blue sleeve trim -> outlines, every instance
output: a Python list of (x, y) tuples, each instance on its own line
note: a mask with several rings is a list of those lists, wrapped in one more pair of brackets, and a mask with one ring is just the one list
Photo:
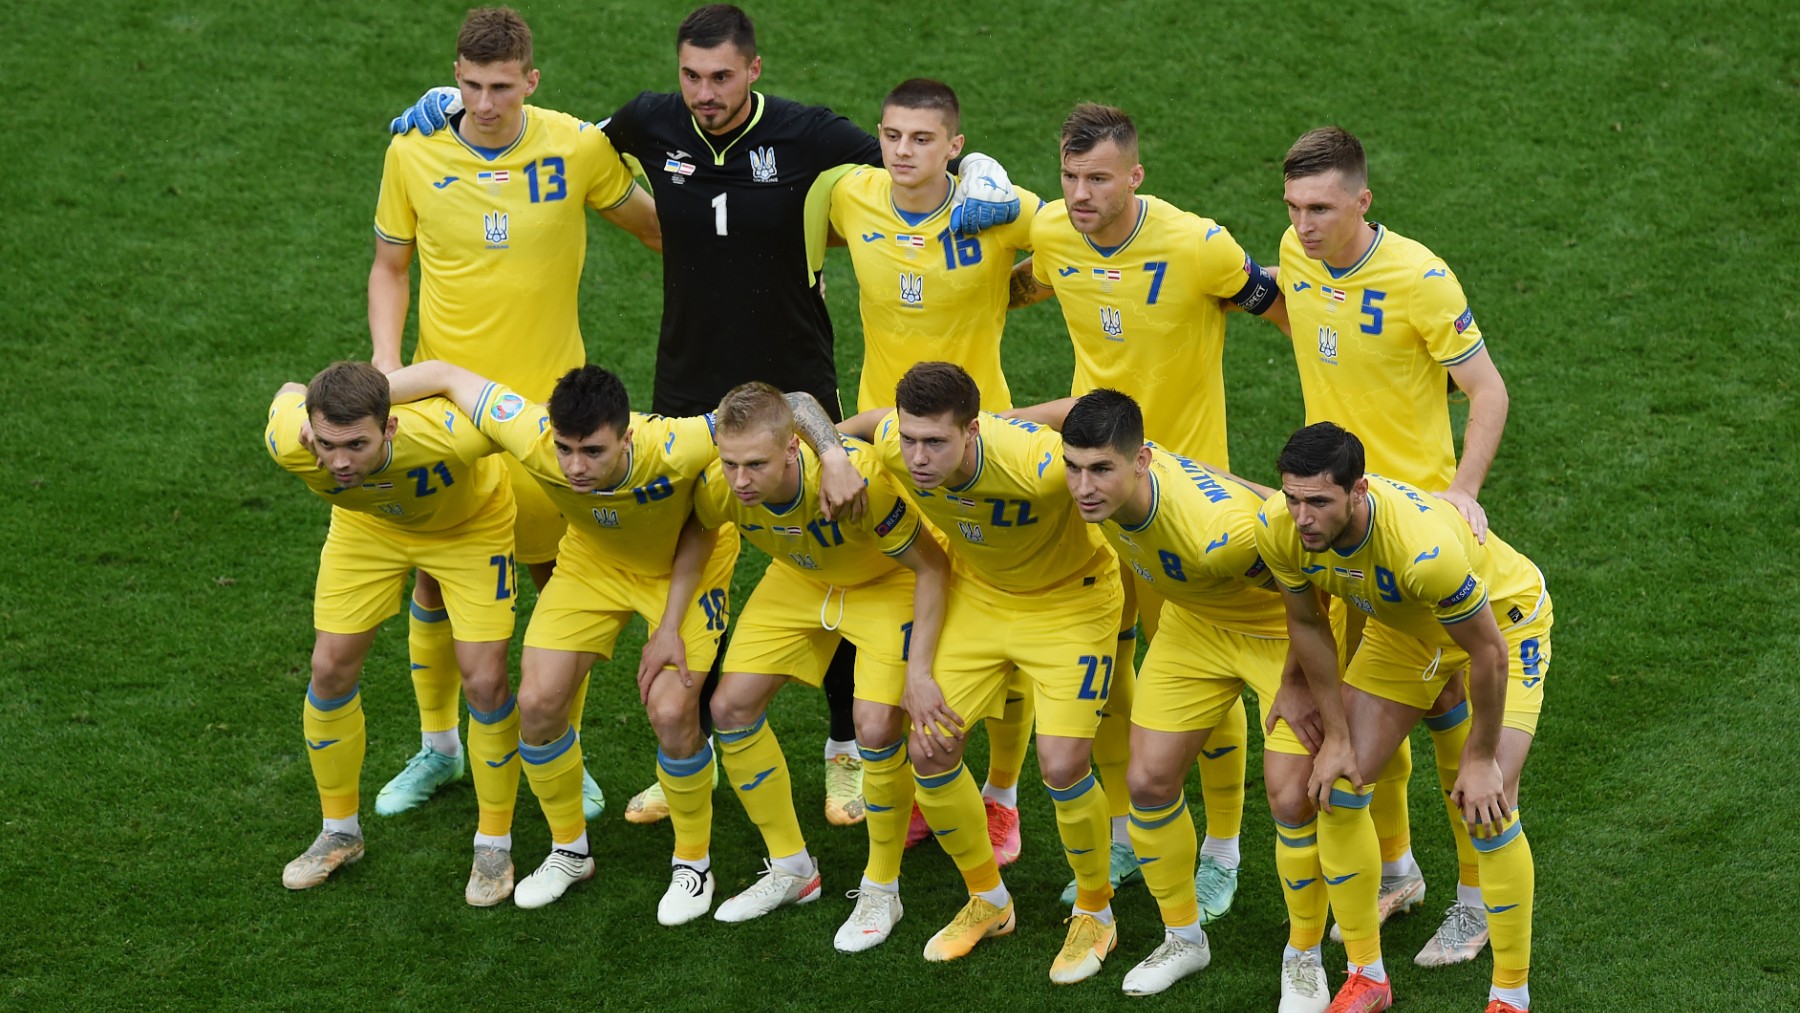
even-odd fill
[(1466, 351), (1450, 359), (1441, 360), (1440, 364), (1447, 367), (1459, 364), (1471, 358), (1485, 347), (1485, 339), (1482, 339)]
[(1458, 624), (1471, 618), (1485, 608), (1488, 602), (1488, 597), (1484, 589), (1483, 595), (1469, 610), (1462, 614), (1452, 617), (1439, 619), (1440, 624), (1445, 626)]

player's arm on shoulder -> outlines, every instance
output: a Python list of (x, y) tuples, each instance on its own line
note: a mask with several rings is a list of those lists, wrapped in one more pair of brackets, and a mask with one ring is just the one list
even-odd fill
[(628, 194), (620, 203), (600, 211), (601, 216), (609, 222), (636, 237), (644, 245), (659, 255), (662, 251), (662, 233), (654, 198), (633, 180)]
[(874, 408), (859, 413), (838, 423), (836, 427), (840, 433), (868, 442), (873, 442), (883, 420), (893, 412), (893, 408)]
[(1067, 415), (1078, 398), (1068, 397), (1034, 405), (1005, 410), (999, 413), (1004, 418), (1015, 419), (1041, 425), (1060, 432)]
[(434, 396), (446, 396), (467, 416), (473, 419), (477, 412), (477, 402), (489, 382), (485, 377), (443, 360), (426, 360), (409, 365), (389, 374), (390, 398), (395, 403), (406, 403)]
[(410, 298), (410, 266), (414, 253), (414, 244), (394, 242), (377, 236), (368, 286), (368, 321), (372, 346), (371, 363), (384, 372), (391, 372), (401, 367), (402, 340)]
[(827, 520), (857, 520), (864, 513), (867, 503), (866, 484), (861, 474), (850, 460), (841, 442), (840, 434), (815, 398), (808, 392), (789, 392), (784, 396), (793, 412), (798, 432), (819, 457), (821, 465), (821, 506)]
[(405, 134), (415, 130), (425, 137), (447, 126), (450, 117), (463, 110), (460, 89), (455, 86), (438, 86), (429, 89), (411, 106), (390, 121), (390, 132), (394, 134)]
[(1452, 381), (1469, 397), (1469, 415), (1463, 438), (1463, 452), (1450, 487), (1438, 495), (1458, 509), (1481, 542), (1485, 543), (1487, 520), (1478, 498), (1501, 441), (1510, 406), (1510, 397), (1504, 381), (1484, 345), (1466, 359), (1447, 368)]
[(1023, 308), (1047, 300), (1055, 295), (1054, 289), (1038, 280), (1034, 273), (1033, 258), (1028, 256), (1014, 266), (1009, 276), (1009, 289), (1008, 310)]

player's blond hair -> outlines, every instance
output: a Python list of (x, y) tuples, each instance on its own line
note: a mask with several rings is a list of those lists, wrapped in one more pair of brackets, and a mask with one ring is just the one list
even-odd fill
[(388, 377), (369, 363), (358, 361), (341, 361), (332, 364), (314, 376), (307, 386), (306, 399), (309, 414), (337, 425), (351, 425), (372, 417), (378, 425), (385, 425), (389, 417), (390, 405), (390, 389)]
[(533, 50), (532, 34), (527, 22), (511, 7), (483, 7), (469, 10), (458, 36), (456, 50), (458, 58), (480, 66), (516, 60), (522, 72), (532, 68)]
[(1364, 149), (1356, 136), (1338, 126), (1325, 126), (1306, 132), (1290, 148), (1283, 162), (1284, 180), (1291, 180), (1311, 177), (1332, 171), (1340, 172), (1346, 189), (1354, 193), (1360, 192), (1367, 184), (1367, 164)]
[(762, 428), (780, 438), (794, 434), (796, 427), (794, 414), (781, 391), (764, 382), (752, 381), (735, 387), (724, 396), (716, 409), (714, 421), (718, 432), (736, 434)]

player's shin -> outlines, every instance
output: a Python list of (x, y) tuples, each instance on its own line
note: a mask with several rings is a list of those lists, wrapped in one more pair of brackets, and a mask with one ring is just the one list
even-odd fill
[(1368, 807), (1370, 799), (1367, 788), (1358, 794), (1347, 780), (1340, 777), (1331, 788), (1331, 810), (1318, 815), (1320, 866), (1329, 894), (1331, 909), (1336, 913), (1350, 963), (1363, 968), (1378, 962), (1381, 955), (1378, 907), (1380, 860), (1380, 848)]
[(518, 758), (520, 721), (516, 697), (509, 695), (501, 706), (491, 711), (481, 711), (471, 704), (468, 732), (468, 743), (473, 781), (478, 802), (479, 822), (478, 833), (486, 837), (499, 838), (509, 837), (517, 798), (520, 769)]
[(419, 708), (421, 731), (428, 737), (436, 733), (447, 733), (453, 736), (458, 723), (458, 702), (461, 684), (461, 673), (456, 661), (453, 635), (446, 608), (428, 609), (413, 600), (410, 604), (408, 639), (412, 682)]
[(1459, 885), (1476, 889), (1480, 883), (1477, 853), (1472, 843), (1460, 808), (1450, 797), (1460, 771), (1460, 759), (1471, 728), (1468, 705), (1466, 700), (1453, 709), (1441, 715), (1426, 716), (1425, 721), (1433, 741), (1440, 793), (1456, 845), (1459, 867)]
[(584, 672), (573, 694), (570, 698), (569, 711), (569, 723), (579, 736), (589, 688), (591, 672)]
[(365, 723), (359, 689), (354, 686), (346, 696), (321, 700), (309, 687), (303, 709), (303, 729), (310, 763), (320, 797), (322, 813), (326, 820), (348, 820), (356, 817), (359, 805), (359, 782), (366, 746)]
[(1394, 753), (1376, 778), (1369, 808), (1379, 842), (1381, 860), (1391, 865), (1402, 860), (1411, 850), (1408, 788), (1413, 767), (1410, 741), (1403, 738)]
[(748, 727), (732, 729), (718, 728), (716, 734), (723, 769), (748, 816), (760, 831), (771, 860), (797, 855), (805, 846), (794, 807), (788, 766), (778, 741), (764, 714)]
[(547, 744), (534, 746), (520, 742), (519, 749), (526, 777), (549, 824), (553, 842), (559, 847), (566, 847), (579, 841), (586, 832), (581, 793), (583, 761), (581, 745), (573, 727), (569, 727), (562, 735)]
[[(1033, 730), (1034, 704), (1033, 691), (1028, 682), (1016, 684), (1010, 681), (1004, 693), (1004, 708), (1000, 717), (985, 721), (989, 744), (989, 760), (986, 784), (988, 788), (1000, 790), (1015, 789), (1021, 776)], [(1016, 790), (1009, 806), (1016, 808)]]
[(906, 834), (915, 793), (915, 784), (904, 738), (889, 745), (870, 747), (859, 742), (858, 748), (863, 761), (864, 793), (867, 809), (866, 825), (869, 838), (869, 854), (864, 876), (871, 882), (883, 884), (895, 883), (899, 875)]
[(672, 758), (659, 747), (657, 755), (658, 779), (666, 796), (675, 839), (674, 854), (676, 859), (685, 862), (699, 862), (709, 857), (711, 824), (714, 757), (710, 742), (702, 740), (700, 750), (690, 757)]
[[(1067, 859), (1077, 882), (1076, 909), (1099, 913), (1108, 910), (1113, 891), (1109, 879), (1111, 838), (1106, 795), (1092, 772), (1062, 788), (1045, 780), (1056, 811), (1059, 832)], [(1043, 750), (1043, 737), (1040, 735), (1040, 756)]]
[(971, 894), (979, 894), (999, 889), (1001, 881), (987, 833), (986, 813), (979, 790), (961, 762), (951, 770), (929, 775), (915, 772), (915, 798), (920, 809), (940, 844), (959, 869)]
[(1234, 841), (1240, 834), (1245, 803), (1244, 792), (1247, 750), (1247, 716), (1241, 693), (1219, 722), (1209, 732), (1197, 763), (1202, 785), (1206, 836), (1219, 841)]
[(1322, 876), (1318, 838), (1319, 818), (1315, 815), (1302, 823), (1294, 826), (1276, 819), (1275, 866), (1283, 885), (1283, 894), (1289, 918), (1289, 945), (1297, 950), (1310, 950), (1321, 943), (1325, 929), (1328, 906), (1327, 888)]
[(1521, 989), (1525, 987), (1529, 971), (1535, 878), (1533, 858), (1518, 811), (1514, 809), (1505, 820), (1485, 837), (1475, 836), (1473, 840), (1480, 868), (1481, 889), (1494, 957), (1493, 984), (1497, 989)]
[(1198, 843), (1195, 829), (1184, 794), (1178, 794), (1173, 801), (1151, 806), (1130, 805), (1129, 833), (1145, 884), (1157, 902), (1164, 924), (1172, 929), (1195, 925), (1199, 917), (1193, 881)]
[(1134, 629), (1120, 632), (1116, 652), (1113, 678), (1109, 686), (1099, 726), (1093, 740), (1092, 758), (1108, 801), (1107, 814), (1113, 834), (1112, 839), (1127, 845), (1130, 839), (1125, 832), (1125, 819), (1129, 810), (1128, 772), (1130, 757), (1130, 718), (1136, 678), (1135, 663), (1136, 634)]

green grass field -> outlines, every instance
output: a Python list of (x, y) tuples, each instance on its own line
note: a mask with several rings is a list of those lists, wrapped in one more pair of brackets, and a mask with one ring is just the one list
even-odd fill
[[(14, 548), (0, 590), (0, 1003), (13, 1008), (495, 1006), (919, 1008), (1097, 1006), (1272, 1010), (1283, 929), (1268, 820), (1253, 762), (1238, 907), (1213, 931), (1214, 967), (1157, 999), (1128, 1002), (1119, 978), (1161, 938), (1154, 903), (1140, 886), (1120, 895), (1121, 948), (1097, 980), (1057, 993), (1044, 975), (1062, 933), (1056, 893), (1066, 878), (1047, 797), (1025, 778), (1025, 855), (1009, 873), (1021, 929), (954, 965), (925, 965), (918, 950), (960, 902), (951, 863), (929, 847), (908, 857), (905, 918), (887, 946), (852, 959), (830, 949), (862, 865), (864, 834), (826, 827), (818, 812), (823, 701), (794, 689), (774, 707), (827, 893), (823, 902), (744, 926), (657, 927), (651, 911), (665, 884), (669, 829), (624, 824), (623, 801), (651, 777), (653, 741), (628, 678), (640, 632), (596, 678), (583, 739), (612, 807), (592, 831), (601, 877), (545, 911), (471, 910), (461, 902), (475, 802), (466, 782), (420, 812), (365, 822), (370, 857), (321, 890), (288, 894), (278, 872), (316, 833), (318, 812), (297, 725), (311, 642), (309, 597), (326, 511), (258, 447), (265, 407), (277, 384), (366, 351), (365, 288), (386, 121), (427, 85), (446, 81), (462, 3), (353, 7), (286, 2), (100, 0), (77, 10), (26, 0), (0, 48), (9, 114), (2, 155), (0, 531)], [(1557, 597), (1556, 659), (1522, 801), (1538, 866), (1534, 993), (1539, 1010), (1800, 1009), (1800, 960), (1787, 919), (1799, 849), (1776, 824), (1794, 813), (1800, 633), (1796, 476), (1796, 153), (1800, 151), (1800, 8), (1767, 0), (1701, 10), (1669, 0), (1606, 0), (1572, 7), (1431, 0), (1228, 9), (1175, 2), (854, 5), (758, 2), (767, 92), (831, 105), (872, 128), (879, 97), (903, 76), (937, 75), (960, 89), (970, 143), (1003, 159), (1019, 184), (1056, 195), (1056, 125), (1074, 101), (1097, 98), (1133, 111), (1145, 137), (1146, 191), (1220, 220), (1265, 263), (1285, 226), (1278, 162), (1292, 138), (1320, 122), (1344, 123), (1369, 145), (1375, 218), (1431, 246), (1456, 268), (1513, 396), (1506, 441), (1483, 498), (1497, 530), (1541, 564)], [(537, 102), (597, 119), (642, 89), (673, 89), (676, 4), (528, 4), (544, 74)], [(656, 259), (595, 218), (582, 307), (589, 352), (647, 397), (660, 300)], [(1413, 786), (1416, 848), (1433, 888), (1426, 912), (1391, 924), (1386, 953), (1404, 1009), (1481, 1009), (1489, 961), (1428, 973), (1409, 964), (1452, 892), (1454, 863), (1423, 738)], [(1291, 350), (1270, 327), (1236, 319), (1227, 345), (1234, 466), (1262, 482), (1301, 412)], [(369, 725), (366, 799), (417, 746), (402, 626), (380, 637), (363, 681)], [(1005, 366), (1020, 401), (1066, 395), (1072, 356), (1054, 305), (1012, 317)], [(752, 878), (761, 849), (735, 798), (719, 793), (713, 851), (722, 899)], [(844, 391), (854, 395), (860, 351), (854, 283), (841, 250), (827, 268)], [(515, 831), (522, 876), (546, 850), (547, 828), (523, 788)]]

